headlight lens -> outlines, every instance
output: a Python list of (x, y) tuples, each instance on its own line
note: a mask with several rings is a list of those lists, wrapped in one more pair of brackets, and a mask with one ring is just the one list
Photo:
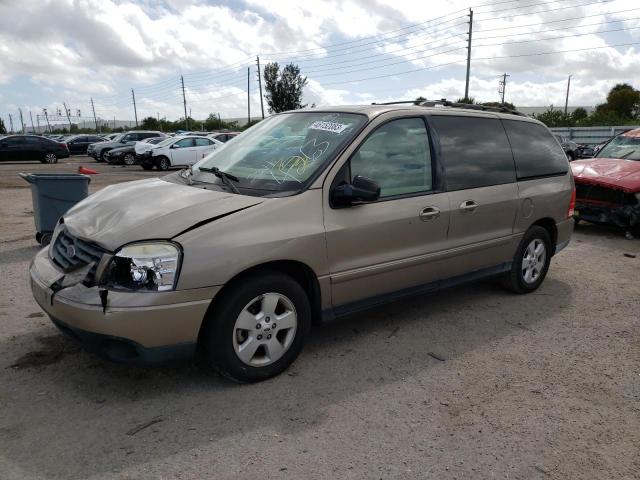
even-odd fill
[(156, 242), (152, 243), (138, 243), (125, 246), (116, 253), (106, 271), (104, 284), (108, 287), (136, 291), (169, 291), (175, 289), (181, 261), (181, 251), (177, 245), (167, 242)]

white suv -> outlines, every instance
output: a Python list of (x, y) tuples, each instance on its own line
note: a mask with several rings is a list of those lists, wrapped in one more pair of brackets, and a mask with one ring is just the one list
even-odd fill
[(139, 162), (143, 169), (150, 170), (155, 166), (160, 170), (167, 170), (173, 166), (185, 166), (192, 165), (219, 147), (224, 145), (222, 142), (202, 136), (187, 135), (187, 136), (172, 137), (154, 146), (150, 149), (140, 155)]

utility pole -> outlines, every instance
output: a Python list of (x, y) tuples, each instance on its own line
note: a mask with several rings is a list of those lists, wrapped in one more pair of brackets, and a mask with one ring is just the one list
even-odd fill
[(40, 115), (38, 113), (36, 116), (37, 128), (39, 129), (37, 130), (39, 133), (40, 129), (40, 124), (39, 119)]
[(25, 128), (21, 108), (19, 108), (20, 119), (21, 127), (22, 134), (25, 134)]
[[(136, 104), (135, 97), (134, 89), (133, 88), (131, 89), (132, 95), (132, 96), (134, 111), (135, 123), (137, 129), (138, 126), (138, 121)], [(115, 121), (114, 119), (114, 123), (115, 125)]]
[(501, 94), (501, 102), (504, 106), (505, 100), (504, 101), (505, 96), (505, 93), (506, 89), (507, 79), (510, 75), (509, 75), (505, 73), (503, 74), (502, 75), (502, 79), (499, 84), (499, 94)]
[(52, 129), (48, 118), (48, 113), (46, 108), (43, 108), (44, 115), (47, 123), (50, 134), (52, 133)]
[(100, 133), (100, 128), (98, 124), (96, 115), (95, 110), (93, 99), (91, 97), (91, 103), (93, 115), (97, 133)]
[(567, 116), (568, 106), (568, 101), (570, 88), (570, 84), (572, 75), (569, 75), (568, 78), (565, 103), (564, 113), (565, 117)]
[(10, 127), (10, 133), (13, 133), (13, 123), (12, 116), (11, 114), (7, 114), (9, 115)]
[(218, 111), (218, 128), (222, 128), (222, 124), (220, 114)]
[(261, 109), (262, 119), (264, 119), (265, 118), (264, 113), (263, 98), (261, 80), (261, 73), (259, 56), (256, 57), (257, 61), (257, 70), (259, 86), (260, 98)]
[(181, 75), (181, 81), (183, 97), (184, 110), (185, 120), (185, 128), (188, 132), (189, 128), (187, 113), (187, 107), (185, 91), (184, 80), (183, 75)]
[(35, 127), (33, 121), (32, 113), (33, 112), (29, 111), (30, 117), (32, 128), (32, 130), (34, 134), (37, 133), (35, 129)]
[(469, 22), (467, 53), (466, 83), (465, 84), (465, 94), (464, 98), (468, 101), (469, 97), (469, 88), (470, 72), (471, 54), (472, 42), (473, 20), (473, 10), (469, 9)]
[(70, 111), (67, 107), (65, 102), (63, 102), (64, 110), (65, 108), (65, 113), (67, 117), (69, 125), (69, 133), (71, 133), (71, 124), (70, 115)]
[(248, 67), (247, 70), (248, 75), (247, 78), (247, 102), (248, 116), (248, 120), (247, 125), (250, 124), (251, 120), (250, 105), (250, 67)]

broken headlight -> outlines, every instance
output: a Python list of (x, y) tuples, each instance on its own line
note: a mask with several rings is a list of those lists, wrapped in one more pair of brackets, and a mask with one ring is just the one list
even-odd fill
[(109, 288), (137, 291), (167, 291), (174, 290), (177, 282), (181, 259), (181, 250), (177, 245), (169, 242), (154, 242), (152, 243), (137, 243), (124, 246), (115, 254), (106, 270), (102, 284)]

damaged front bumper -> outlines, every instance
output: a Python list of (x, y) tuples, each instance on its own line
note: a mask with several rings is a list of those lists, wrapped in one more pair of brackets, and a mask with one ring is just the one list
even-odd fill
[(576, 202), (574, 218), (577, 220), (582, 220), (594, 223), (606, 224), (610, 224), (625, 228), (636, 228), (640, 227), (640, 202), (634, 206), (630, 205), (611, 205), (586, 201), (578, 199)]
[(83, 283), (82, 272), (65, 273), (56, 266), (43, 248), (36, 256), (30, 265), (30, 283), (35, 300), (61, 331), (79, 342), (88, 350), (118, 362), (138, 364), (154, 364), (193, 356), (201, 324), (211, 302), (221, 287), (213, 287), (167, 292), (134, 292), (108, 291), (105, 304), (99, 293), (106, 291), (96, 286), (88, 286)]

